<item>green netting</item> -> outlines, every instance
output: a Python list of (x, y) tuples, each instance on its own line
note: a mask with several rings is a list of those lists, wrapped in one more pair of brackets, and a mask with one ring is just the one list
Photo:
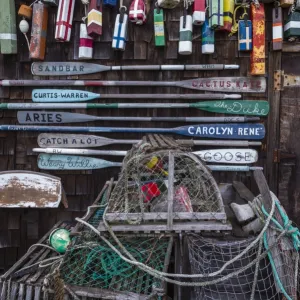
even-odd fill
[[(81, 286), (95, 287), (107, 290), (130, 292), (138, 294), (148, 295), (152, 294), (153, 289), (160, 289), (164, 287), (162, 282), (136, 267), (124, 261), (108, 246), (102, 241), (97, 240), (97, 238), (91, 239), (91, 234), (89, 233), (83, 238), (77, 239), (76, 244), (67, 251), (60, 269), (61, 275), (66, 284)], [(166, 237), (161, 238), (155, 237), (121, 237), (120, 240), (129, 252), (134, 256), (136, 260), (158, 270), (162, 271), (166, 269), (170, 254), (168, 248), (171, 239)], [(110, 239), (110, 242), (120, 251), (122, 250)]]
[(104, 192), (102, 197), (100, 201), (95, 205), (99, 205), (102, 207), (97, 208), (94, 213), (88, 221), (88, 223), (96, 227), (97, 227), (100, 221), (102, 220), (105, 209), (105, 204), (107, 204), (107, 193), (108, 191), (107, 188), (105, 192)]

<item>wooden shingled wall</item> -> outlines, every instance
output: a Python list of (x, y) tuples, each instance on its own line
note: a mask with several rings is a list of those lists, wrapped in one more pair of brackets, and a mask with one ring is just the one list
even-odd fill
[[(124, 53), (114, 52), (111, 47), (113, 26), (117, 9), (103, 8), (103, 36), (94, 43), (94, 58), (93, 62), (110, 65), (151, 64), (208, 64), (212, 63), (233, 64), (240, 64), (240, 70), (230, 71), (216, 71), (198, 72), (194, 71), (176, 72), (157, 72), (145, 71), (111, 72), (81, 76), (80, 79), (125, 80), (145, 80), (174, 81), (198, 77), (223, 76), (247, 76), (249, 71), (250, 54), (242, 54), (237, 51), (237, 35), (229, 38), (228, 33), (220, 32), (216, 33), (215, 55), (201, 55), (201, 29), (194, 27), (193, 40), (193, 55), (186, 57), (178, 56), (179, 19), (182, 12), (182, 7), (165, 12), (165, 22), (167, 37), (167, 47), (155, 48), (153, 38), (153, 12), (154, 4), (152, 0), (147, 23), (140, 27), (129, 23), (129, 40)], [(35, 242), (59, 220), (71, 220), (78, 216), (82, 216), (87, 207), (95, 198), (106, 180), (113, 176), (117, 179), (119, 168), (112, 168), (103, 170), (87, 171), (59, 171), (50, 173), (61, 177), (70, 208), (46, 209), (0, 209), (0, 271), (6, 269), (11, 265)], [(23, 170), (40, 171), (37, 167), (37, 155), (32, 152), (32, 148), (37, 147), (37, 133), (21, 132), (0, 132), (0, 171), (9, 170)], [(56, 9), (50, 8), (47, 39), (46, 61), (70, 61), (78, 59), (79, 28), (84, 14), (84, 10), (80, 0), (76, 1), (71, 43), (59, 43), (55, 41), (54, 36), (56, 13)], [(31, 64), (26, 43), (23, 35), (19, 31), (18, 36), (18, 55), (0, 56), (0, 79), (33, 79), (30, 69)], [(193, 109), (142, 109), (118, 110), (75, 110), (71, 112), (118, 116), (211, 116), (212, 114)], [(108, 93), (129, 93), (129, 98), (117, 102), (127, 102), (140, 101), (130, 99), (130, 93), (195, 93), (195, 91), (183, 90), (178, 88), (122, 87), (111, 87), (107, 88), (88, 88), (89, 91)], [(13, 87), (13, 88), (0, 88), (1, 102), (30, 102), (32, 88)], [(107, 122), (88, 123), (92, 126), (165, 127), (173, 127), (184, 125), (183, 123), (147, 122), (140, 123), (128, 122)], [(218, 182), (229, 182), (240, 179), (247, 183), (251, 187), (252, 179), (248, 173), (227, 173), (223, 172), (214, 174)], [(17, 124), (16, 111), (0, 111), (0, 124)], [(266, 5), (267, 31), (267, 57), (269, 54), (269, 43), (271, 39), (271, 8)], [(141, 134), (100, 134), (104, 136), (122, 139), (133, 139), (142, 138)], [(256, 99), (267, 100), (267, 91), (264, 95), (244, 94), (242, 99)], [(106, 146), (105, 149), (126, 150), (131, 146), (120, 145)], [(266, 153), (260, 149), (260, 158), (258, 165), (264, 166)], [(102, 157), (107, 160), (122, 161), (117, 157)], [(16, 8), (18, 9), (21, 1), (16, 0)], [(127, 0), (123, 3), (128, 7), (130, 2)], [(148, 99), (142, 101), (149, 102), (154, 100)], [(76, 79), (79, 77), (72, 77), (67, 79)], [(168, 102), (173, 100), (160, 100)], [(200, 146), (193, 149), (199, 150)]]

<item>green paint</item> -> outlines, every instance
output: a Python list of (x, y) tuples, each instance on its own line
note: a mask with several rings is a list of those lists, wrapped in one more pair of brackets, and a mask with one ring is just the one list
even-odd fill
[(183, 30), (185, 31), (180, 31), (179, 38), (180, 41), (192, 41), (192, 31), (188, 30)]
[(107, 104), (91, 103), (87, 103), (86, 106), (87, 109), (100, 108), (118, 108), (118, 104), (116, 103)]
[(16, 54), (17, 52), (16, 22), (15, 1), (11, 0), (0, 0), (0, 8), (1, 6), (0, 13), (0, 36), (1, 54)]
[(155, 42), (155, 46), (165, 46), (165, 39), (164, 24), (164, 20), (163, 9), (160, 8), (159, 10), (155, 8), (154, 11), (154, 26)]
[(252, 100), (221, 100), (219, 101), (209, 101), (190, 104), (189, 106), (193, 108), (204, 109), (207, 111), (219, 113), (225, 113), (243, 115), (247, 115), (264, 116), (268, 115), (269, 111), (269, 102), (261, 100), (256, 101)]
[(8, 109), (8, 103), (0, 103), (0, 109)]

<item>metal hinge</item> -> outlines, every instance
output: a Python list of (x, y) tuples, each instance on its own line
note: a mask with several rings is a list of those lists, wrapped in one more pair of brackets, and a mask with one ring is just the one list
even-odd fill
[(274, 90), (277, 91), (283, 90), (284, 87), (293, 87), (297, 86), (300, 87), (300, 76), (294, 75), (290, 75), (284, 74), (284, 71), (278, 70), (274, 72)]
[(295, 161), (296, 157), (296, 154), (294, 153), (285, 152), (279, 149), (275, 149), (273, 153), (273, 162), (275, 163), (279, 163), (282, 161), (280, 160), (287, 159), (294, 159)]

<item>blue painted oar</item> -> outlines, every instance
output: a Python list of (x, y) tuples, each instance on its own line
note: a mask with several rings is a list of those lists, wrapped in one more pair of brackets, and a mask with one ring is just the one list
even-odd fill
[(192, 99), (207, 99), (212, 100), (216, 99), (220, 100), (229, 99), (240, 99), (242, 95), (238, 94), (228, 94), (230, 95), (222, 94), (164, 94), (166, 93), (160, 94), (100, 94), (87, 91), (75, 90), (51, 89), (34, 89), (32, 92), (32, 102), (51, 103), (55, 103), (60, 102), (60, 103), (89, 101), (96, 99), (179, 99), (183, 100)]
[[(87, 170), (100, 169), (110, 167), (121, 167), (122, 163), (107, 161), (106, 160), (89, 157), (72, 155), (47, 154), (42, 153), (38, 157), (38, 168), (46, 170)], [(259, 169), (263, 169), (260, 167), (239, 166), (231, 165), (224, 166), (222, 165), (206, 165), (213, 171), (247, 171)]]
[(176, 134), (195, 137), (221, 139), (242, 139), (259, 140), (264, 138), (265, 134), (265, 128), (263, 124), (242, 123), (238, 124), (210, 124), (192, 125), (173, 128), (145, 128), (99, 127), (94, 127), (50, 126), (10, 125), (0, 125), (0, 131), (26, 131), (49, 132), (84, 132), (88, 133), (93, 132), (111, 132), (118, 133), (116, 132), (129, 133), (157, 133)]

